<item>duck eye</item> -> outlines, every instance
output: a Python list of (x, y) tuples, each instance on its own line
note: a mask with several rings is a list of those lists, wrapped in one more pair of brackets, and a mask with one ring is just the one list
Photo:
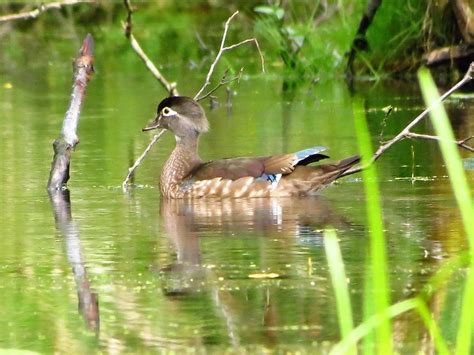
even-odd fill
[(164, 107), (162, 111), (163, 115), (167, 116), (171, 114), (171, 109), (167, 107)]

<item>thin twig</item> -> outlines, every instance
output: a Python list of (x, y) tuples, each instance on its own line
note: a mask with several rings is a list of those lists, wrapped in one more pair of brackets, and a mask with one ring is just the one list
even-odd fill
[(241, 68), (238, 74), (234, 77), (230, 79), (226, 79), (227, 74), (229, 70), (226, 70), (219, 83), (212, 89), (207, 93), (200, 97), (195, 99), (196, 101), (200, 101), (210, 96), (222, 86), (230, 83), (237, 80), (239, 82), (241, 78), (243, 72), (243, 68)]
[(12, 14), (0, 16), (0, 23), (11, 21), (34, 19), (40, 16), (42, 13), (52, 9), (59, 9), (65, 6), (74, 5), (84, 3), (96, 3), (96, 0), (64, 0), (64, 1), (42, 4), (37, 8), (33, 10), (16, 14)]
[(465, 143), (472, 139), (474, 139), (474, 136), (469, 136), (471, 137), (468, 137), (460, 141), (463, 145)]
[(198, 42), (200, 46), (203, 51), (210, 51), (209, 47), (206, 44), (198, 32), (195, 32), (195, 35)]
[(153, 146), (167, 130), (163, 129), (157, 134), (156, 135), (155, 134), (147, 147), (137, 160), (135, 162), (133, 166), (128, 169), (128, 173), (125, 179), (122, 184), (122, 188), (125, 192), (127, 190), (129, 182), (133, 175), (134, 175), (135, 171), (144, 159)]
[[(413, 139), (417, 139), (432, 140), (439, 141), (443, 140), (440, 137), (431, 135), (421, 134), (410, 132), (406, 134), (406, 138)], [(472, 136), (462, 140), (454, 141), (452, 142), (454, 143), (460, 147), (465, 149), (471, 152), (474, 152), (474, 148), (464, 143), (466, 142), (473, 137)]]
[(132, 32), (132, 19), (133, 9), (131, 5), (130, 0), (124, 0), (124, 4), (127, 10), (127, 17), (126, 21), (123, 25), (125, 35), (129, 40), (132, 47), (136, 53), (145, 64), (146, 66), (156, 79), (158, 80), (171, 96), (177, 96), (179, 95), (178, 91), (176, 87), (177, 83), (168, 81), (153, 63), (145, 53), (138, 42), (135, 38)]
[(381, 130), (379, 136), (379, 144), (383, 144), (383, 141), (384, 131), (387, 125), (387, 121), (389, 117), (393, 111), (393, 107), (392, 106), (388, 106), (387, 108), (382, 109), (385, 113), (385, 114), (384, 118), (381, 124)]
[[(409, 130), (420, 122), (432, 109), (442, 102), (454, 92), (473, 79), (474, 79), (474, 62), (472, 62), (468, 70), (462, 79), (441, 96), (439, 99), (421, 113), (404, 128), (398, 135), (379, 147), (370, 160), (366, 165), (361, 165), (348, 170), (340, 176), (342, 177), (353, 174), (361, 171), (369, 166), (373, 163), (388, 149), (393, 145), (401, 140), (407, 138), (411, 134), (414, 139), (413, 135), (416, 135)], [(464, 142), (460, 141), (461, 144), (455, 143), (470, 151), (470, 149), (463, 146), (470, 147), (464, 144), (472, 137), (468, 137)]]
[(233, 19), (240, 11), (236, 11), (226, 21), (224, 26), (224, 30), (219, 50), (213, 62), (210, 67), (208, 72), (204, 83), (194, 97), (195, 100), (201, 96), (206, 87), (210, 84), (210, 80), (214, 72), (216, 66), (224, 52), (233, 49), (242, 45), (250, 42), (255, 43), (261, 59), (262, 72), (265, 72), (265, 67), (264, 58), (262, 53), (258, 42), (256, 38), (252, 38), (244, 40), (240, 42), (226, 47), (225, 44), (230, 23)]

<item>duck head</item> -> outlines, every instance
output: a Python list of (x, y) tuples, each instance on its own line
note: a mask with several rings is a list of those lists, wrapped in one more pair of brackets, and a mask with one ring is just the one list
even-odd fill
[(177, 140), (193, 136), (196, 137), (201, 133), (207, 132), (209, 128), (209, 124), (207, 118), (203, 109), (196, 101), (191, 98), (182, 96), (167, 97), (159, 103), (157, 110), (157, 115), (147, 126), (143, 128), (143, 131), (147, 131), (159, 128), (167, 129), (173, 132)]

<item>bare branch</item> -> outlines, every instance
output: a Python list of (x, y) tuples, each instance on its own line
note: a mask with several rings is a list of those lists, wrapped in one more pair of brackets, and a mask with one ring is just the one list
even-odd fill
[(235, 48), (244, 44), (252, 42), (255, 43), (261, 59), (262, 71), (265, 72), (264, 58), (257, 40), (254, 38), (247, 39), (236, 44), (231, 45), (226, 47), (225, 44), (230, 23), (233, 19), (240, 11), (236, 11), (229, 17), (225, 23), (224, 30), (219, 50), (213, 62), (210, 67), (208, 72), (204, 83), (200, 89), (195, 95), (194, 98), (195, 100), (201, 96), (203, 92), (210, 83), (210, 80), (214, 72), (216, 66), (224, 52)]
[(128, 169), (128, 173), (125, 179), (122, 184), (122, 188), (125, 192), (128, 188), (130, 179), (131, 179), (135, 172), (135, 171), (144, 159), (149, 152), (153, 146), (161, 137), (166, 131), (167, 130), (163, 129), (158, 134), (154, 135), (152, 139), (147, 147), (141, 155), (135, 162), (133, 166)]
[(474, 136), (469, 136), (471, 137), (468, 137), (464, 139), (459, 141), (460, 142), (463, 144), (468, 142), (469, 140), (474, 139)]
[[(353, 174), (361, 171), (369, 166), (373, 163), (387, 150), (396, 143), (406, 138), (415, 138), (416, 134), (411, 132), (410, 129), (420, 122), (432, 109), (442, 102), (454, 92), (471, 80), (474, 79), (474, 62), (472, 62), (468, 70), (462, 79), (441, 96), (437, 101), (427, 108), (407, 125), (399, 134), (379, 147), (372, 157), (368, 164), (358, 166), (348, 170), (340, 176), (342, 177)], [(464, 149), (470, 150), (471, 147), (465, 144), (465, 143), (472, 138), (470, 137), (465, 140), (456, 142), (459, 146), (463, 146)]]
[(261, 63), (262, 72), (265, 73), (265, 63), (264, 58), (262, 53), (258, 42), (256, 38), (251, 38), (244, 40), (236, 44), (231, 45), (224, 48), (223, 50), (226, 51), (233, 49), (247, 43), (254, 43), (258, 51), (260, 57)]
[(42, 13), (52, 9), (59, 9), (63, 7), (73, 5), (85, 3), (98, 3), (94, 0), (64, 0), (64, 1), (48, 3), (46, 4), (42, 4), (37, 8), (35, 10), (13, 14), (8, 15), (0, 16), (0, 23), (11, 21), (23, 20), (34, 19), (40, 16)]
[(200, 97), (195, 99), (196, 101), (200, 101), (210, 96), (222, 86), (237, 80), (238, 81), (240, 81), (243, 72), (243, 68), (242, 67), (238, 74), (234, 77), (230, 79), (226, 79), (227, 73), (228, 75), (228, 70), (226, 70), (219, 83), (212, 89), (207, 93)]
[[(413, 139), (417, 139), (432, 140), (439, 141), (443, 140), (440, 137), (431, 135), (421, 134), (410, 132), (406, 134), (406, 138)], [(471, 152), (474, 152), (474, 148), (464, 143), (473, 138), (474, 136), (472, 136), (461, 140), (455, 141), (452, 142), (454, 143), (460, 147), (465, 149)]]
[(130, 0), (124, 0), (124, 4), (127, 10), (127, 17), (126, 21), (123, 25), (124, 31), (125, 36), (128, 38), (133, 49), (156, 79), (158, 80), (171, 96), (175, 96), (179, 95), (178, 91), (176, 87), (176, 83), (168, 81), (153, 63), (145, 53), (138, 42), (135, 38), (132, 32), (132, 18), (133, 10), (131, 5)]

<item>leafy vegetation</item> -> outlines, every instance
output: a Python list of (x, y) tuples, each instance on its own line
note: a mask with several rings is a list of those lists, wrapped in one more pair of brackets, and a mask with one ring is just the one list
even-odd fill
[[(260, 42), (273, 71), (279, 71), (287, 77), (300, 82), (330, 79), (345, 73), (347, 59), (346, 54), (350, 49), (358, 26), (367, 4), (363, 1), (335, 0), (268, 1), (252, 0), (244, 2), (207, 1), (179, 2), (165, 0), (158, 3), (148, 2), (135, 2), (134, 24), (137, 37), (148, 52), (164, 67), (169, 67), (171, 63), (184, 67), (190, 66), (201, 71), (219, 44), (223, 21), (230, 15), (229, 9), (240, 9), (242, 15), (231, 31), (230, 39), (256, 36)], [(409, 71), (418, 67), (424, 54), (434, 48), (459, 43), (459, 35), (454, 17), (445, 4), (429, 1), (400, 0), (396, 2), (384, 0), (367, 32), (368, 50), (358, 52), (355, 69), (358, 76), (377, 78), (395, 72)], [(114, 3), (103, 2), (98, 6), (83, 5), (44, 14), (38, 21), (28, 21), (16, 24), (15, 28), (27, 32), (34, 28), (37, 34), (47, 33), (46, 29), (51, 26), (67, 24), (67, 28), (73, 31), (75, 26), (94, 32), (94, 36), (103, 40), (108, 52), (120, 55), (134, 55), (128, 51), (123, 51), (122, 25), (125, 15), (124, 7), (120, 2)], [(244, 65), (249, 72), (258, 73), (258, 60), (253, 61), (253, 56), (231, 55), (232, 61), (222, 63), (223, 71), (229, 67), (236, 72)], [(24, 5), (8, 4), (0, 5), (0, 11), (5, 13), (23, 10)], [(207, 11), (211, 16), (195, 17), (192, 13)], [(6, 55), (16, 49), (6, 47)], [(239, 54), (246, 53), (247, 49), (240, 49)]]

